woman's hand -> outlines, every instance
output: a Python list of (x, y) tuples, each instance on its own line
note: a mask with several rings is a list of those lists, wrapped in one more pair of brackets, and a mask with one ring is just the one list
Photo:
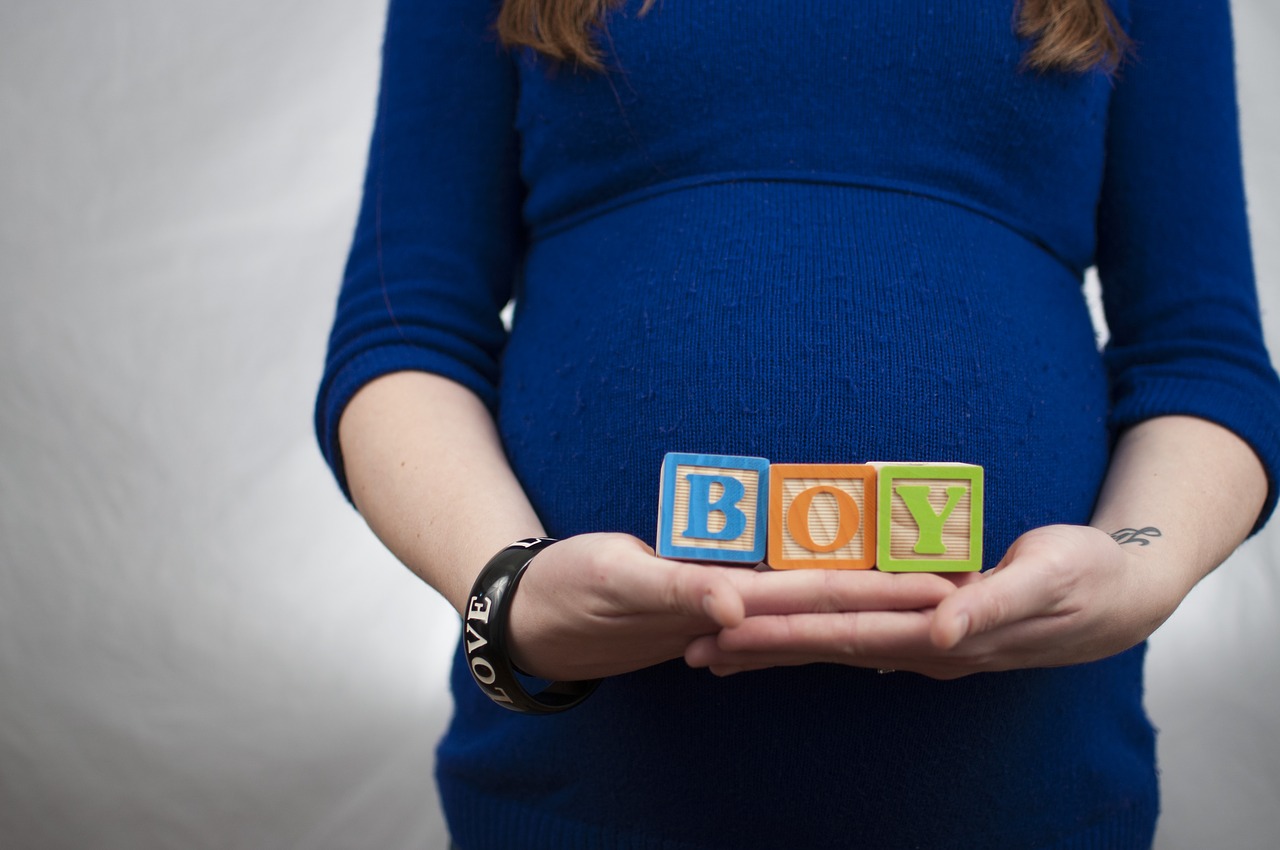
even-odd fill
[(620, 534), (590, 534), (564, 539), (538, 554), (525, 573), (512, 602), (510, 634), (512, 659), (523, 670), (548, 679), (573, 680), (620, 674), (683, 656), (694, 640), (715, 640), (715, 634), (743, 626), (745, 595), (754, 599), (755, 611), (894, 609), (931, 608), (955, 587), (937, 576), (913, 576), (851, 593), (841, 587), (814, 592), (794, 574), (766, 574), (743, 568), (684, 563), (655, 557), (651, 548), (634, 537)]
[(1119, 653), (1145, 640), (1172, 614), (1188, 590), (1177, 572), (1165, 569), (1164, 552), (1158, 547), (1121, 544), (1103, 531), (1089, 526), (1054, 525), (1033, 530), (1016, 539), (998, 566), (939, 605), (931, 623), (930, 642), (942, 652), (941, 665), (930, 674), (948, 678), (982, 670), (1061, 666), (1097, 660)]
[(511, 658), (521, 670), (551, 680), (576, 680), (596, 678), (627, 672), (680, 657), (691, 640), (741, 623), (744, 610), (740, 595), (724, 576), (725, 568), (706, 567), (659, 559), (641, 540), (624, 534), (588, 534), (560, 540), (534, 557), (513, 596), (509, 633)]
[[(983, 671), (1068, 665), (1099, 659), (1127, 649), (1149, 636), (1172, 612), (1186, 591), (1161, 568), (1159, 554), (1141, 546), (1126, 548), (1098, 529), (1082, 526), (1050, 526), (1030, 531), (1014, 542), (998, 566), (985, 574), (962, 574), (952, 577), (953, 590), (928, 609), (910, 611), (844, 610), (816, 613), (799, 606), (784, 608), (775, 599), (757, 594), (765, 587), (740, 586), (746, 615), (739, 624), (693, 642), (685, 656), (688, 662), (722, 674), (772, 666), (832, 662), (872, 668), (909, 670), (945, 680)], [(851, 594), (908, 577), (907, 575), (815, 571), (803, 579), (811, 588)]]

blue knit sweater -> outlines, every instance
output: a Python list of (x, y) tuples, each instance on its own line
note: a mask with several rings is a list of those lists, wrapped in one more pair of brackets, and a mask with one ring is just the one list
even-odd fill
[[(986, 467), (988, 566), (1026, 529), (1088, 520), (1117, 430), (1153, 415), (1187, 413), (1225, 424), (1253, 445), (1275, 482), (1280, 463), (1280, 389), (1260, 337), (1240, 171), (1229, 15), (1225, 0), (1120, 0), (1114, 7), (1138, 49), (1117, 77), (1020, 71), (1025, 45), (1013, 35), (1014, 1), (664, 0), (642, 18), (634, 1), (609, 19), (606, 74), (587, 73), (499, 49), (491, 30), (493, 0), (392, 0), (365, 198), (344, 282), (316, 415), (321, 444), (342, 483), (336, 422), (354, 391), (377, 375), (406, 368), (438, 372), (472, 389), (493, 409), (512, 465), (551, 535), (623, 530), (653, 542), (660, 461), (666, 451), (756, 455), (782, 462), (965, 461)], [(1142, 648), (1074, 668), (979, 675), (950, 683), (822, 665), (718, 678), (675, 662), (608, 680), (584, 706), (549, 719), (517, 716), (487, 702), (459, 662), (453, 675), (457, 712), (439, 751), (437, 774), (450, 829), (465, 850), (564, 848), (1135, 848), (1149, 845), (1158, 807), (1153, 731), (1142, 708)], [(1082, 272), (1096, 263), (1103, 281), (1111, 343), (1099, 355), (1081, 291)], [(512, 296), (518, 309), (509, 335), (498, 314)]]

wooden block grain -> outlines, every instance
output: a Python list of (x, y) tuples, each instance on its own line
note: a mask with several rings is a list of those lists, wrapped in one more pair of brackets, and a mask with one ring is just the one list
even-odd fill
[(663, 461), (660, 487), (656, 552), (663, 557), (698, 561), (755, 564), (764, 560), (766, 553), (766, 496), (768, 492), (769, 465), (767, 460), (755, 457), (668, 453)]
[(984, 477), (982, 467), (970, 464), (953, 463), (877, 463), (879, 510), (877, 568), (889, 572), (923, 571), (940, 572), (981, 570), (982, 563)]
[(768, 564), (775, 569), (825, 568), (844, 569), (869, 569), (874, 565), (876, 553), (876, 471), (872, 466), (851, 464), (772, 464), (769, 471)]

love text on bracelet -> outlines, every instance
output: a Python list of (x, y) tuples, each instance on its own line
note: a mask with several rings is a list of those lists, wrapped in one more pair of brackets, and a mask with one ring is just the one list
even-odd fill
[(547, 714), (567, 710), (584, 700), (598, 686), (598, 680), (553, 683), (535, 695), (528, 693), (517, 678), (507, 646), (510, 609), (516, 588), (524, 572), (537, 553), (556, 542), (549, 538), (529, 538), (518, 541), (503, 549), (486, 564), (475, 581), (464, 613), (463, 643), (469, 668), (476, 683), (494, 702), (513, 711), (536, 714)]

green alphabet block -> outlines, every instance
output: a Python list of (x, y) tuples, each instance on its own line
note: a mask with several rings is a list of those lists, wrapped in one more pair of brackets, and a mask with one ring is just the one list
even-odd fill
[(917, 571), (941, 572), (981, 570), (982, 564), (983, 518), (983, 470), (980, 466), (958, 463), (895, 463), (876, 465), (878, 472), (879, 531), (877, 545), (877, 568), (882, 571), (898, 572)]

